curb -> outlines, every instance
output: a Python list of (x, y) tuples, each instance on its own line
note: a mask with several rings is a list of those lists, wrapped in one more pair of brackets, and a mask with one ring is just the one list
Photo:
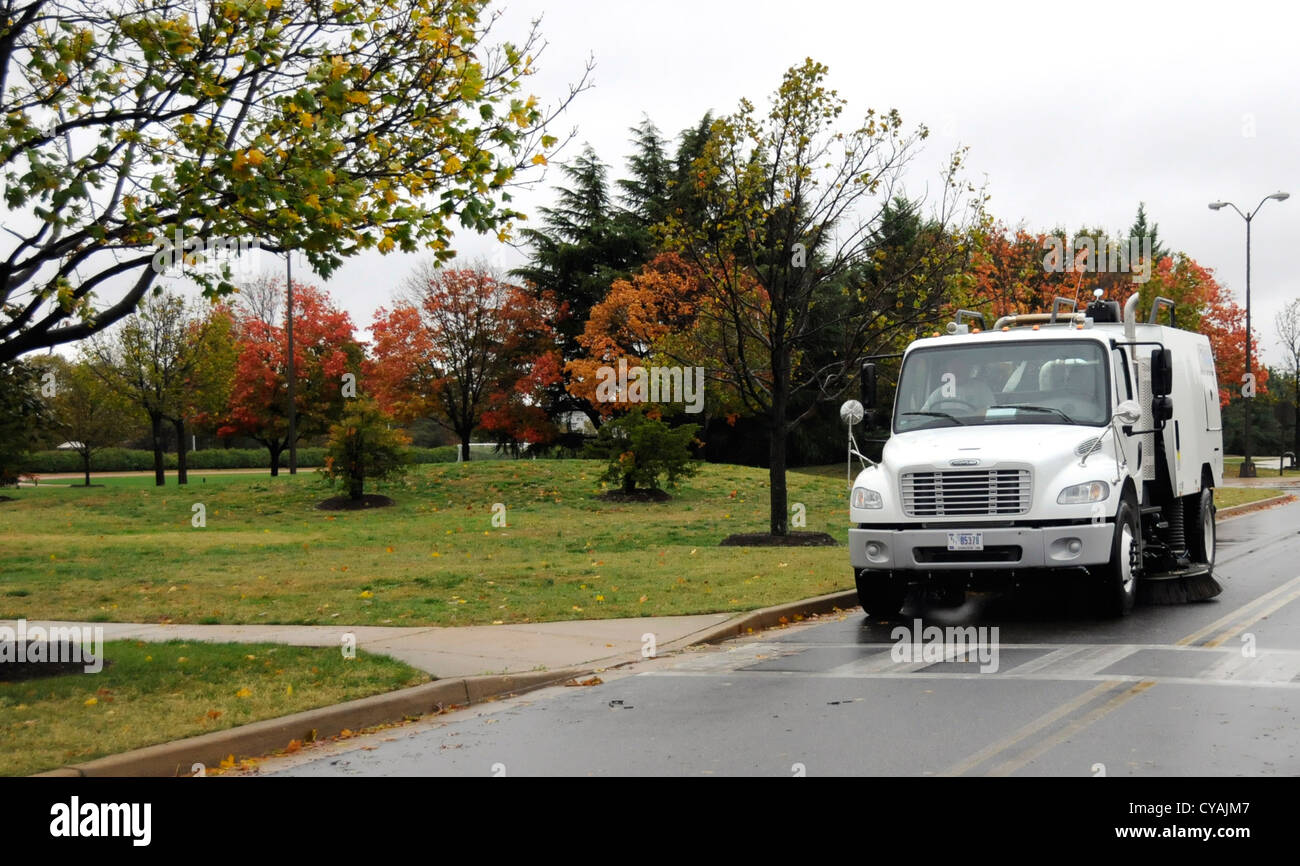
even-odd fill
[(571, 668), (542, 672), (439, 680), (409, 688), (265, 720), (181, 740), (154, 745), (38, 774), (39, 777), (65, 777), (178, 776), (189, 773), (195, 762), (213, 768), (229, 756), (240, 758), (261, 756), (283, 748), (292, 740), (308, 741), (335, 736), (345, 729), (356, 730), (427, 714), (450, 706), (476, 704), (498, 696), (519, 693), (562, 682), (588, 672), (582, 669)]
[(1298, 498), (1293, 494), (1283, 493), (1273, 497), (1266, 499), (1220, 509), (1216, 509), (1216, 520), (1233, 517), (1286, 504)]
[[(590, 667), (560, 669), (551, 671), (439, 680), (421, 685), (175, 741), (150, 746), (40, 773), (37, 777), (77, 778), (98, 777), (172, 777), (188, 774), (195, 763), (213, 768), (233, 754), (235, 760), (266, 755), (284, 748), (292, 739), (304, 742), (332, 737), (346, 729), (357, 730), (429, 714), (455, 705), (470, 705), (554, 685), (601, 670), (640, 660), (640, 656), (597, 661)], [(853, 607), (858, 603), (856, 590), (848, 590), (739, 614), (728, 621), (666, 644), (660, 650), (675, 650), (695, 645), (715, 643), (810, 616)]]
[(857, 590), (847, 590), (840, 592), (819, 596), (739, 614), (723, 623), (693, 634), (666, 645), (667, 649), (679, 649), (688, 646), (716, 643), (791, 622), (809, 616), (848, 609), (858, 605)]

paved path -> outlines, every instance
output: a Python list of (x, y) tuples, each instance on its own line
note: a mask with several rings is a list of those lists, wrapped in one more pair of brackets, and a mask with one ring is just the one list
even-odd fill
[[(26, 628), (58, 626), (102, 627), (105, 640), (133, 639), (155, 642), (173, 640), (251, 643), (265, 642), (301, 646), (341, 646), (347, 633), (354, 636), (357, 648), (390, 656), (441, 678), (522, 672), (592, 665), (639, 652), (645, 643), (643, 636), (652, 633), (657, 650), (726, 621), (732, 614), (721, 613), (708, 615), (589, 620), (491, 626), (429, 627), (246, 625), (174, 625), (29, 621)], [(0, 621), (0, 626), (17, 627), (14, 620)]]

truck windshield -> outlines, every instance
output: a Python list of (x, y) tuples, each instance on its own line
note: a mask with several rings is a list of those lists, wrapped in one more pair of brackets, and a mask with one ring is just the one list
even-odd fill
[(1105, 354), (1100, 343), (1090, 340), (1037, 340), (1022, 342), (992, 342), (981, 345), (957, 344), (916, 350), (908, 355), (902, 367), (895, 404), (894, 432), (959, 425), (1030, 424), (1074, 424), (1096, 426), (1106, 423), (1110, 415), (1110, 396)]

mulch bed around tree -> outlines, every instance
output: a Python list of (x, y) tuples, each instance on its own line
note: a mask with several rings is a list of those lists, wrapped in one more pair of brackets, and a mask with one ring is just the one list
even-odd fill
[(598, 500), (609, 502), (631, 503), (638, 502), (668, 502), (672, 497), (667, 492), (657, 489), (637, 489), (629, 493), (620, 489), (603, 492), (597, 496)]
[(389, 497), (378, 494), (364, 494), (360, 500), (354, 500), (347, 496), (337, 496), (319, 502), (315, 507), (320, 510), (333, 511), (347, 511), (364, 510), (392, 506), (396, 504), (394, 500)]
[(778, 536), (767, 533), (743, 533), (730, 535), (719, 544), (722, 546), (789, 547), (834, 546), (838, 544), (832, 536), (823, 532), (791, 532), (784, 536)]
[[(0, 653), (0, 682), (12, 683), (48, 677), (83, 673), (89, 661), (81, 647), (76, 647), (82, 654), (83, 661), (73, 661), (73, 647), (67, 642), (42, 642), (44, 646), (38, 647), (36, 641), (27, 641), (23, 662), (16, 661), (18, 657), (16, 641), (6, 641)], [(32, 661), (33, 656), (40, 657), (41, 661)], [(52, 661), (48, 659), (69, 659), (66, 661)], [(112, 663), (108, 660), (104, 660), (105, 667)]]
[(16, 501), (14, 497), (4, 496), (6, 495), (0, 495), (0, 502)]

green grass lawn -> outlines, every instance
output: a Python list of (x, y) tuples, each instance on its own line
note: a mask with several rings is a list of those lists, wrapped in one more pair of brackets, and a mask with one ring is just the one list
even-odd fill
[[(1295, 477), (1300, 477), (1300, 469), (1286, 469), (1279, 475), (1276, 455), (1270, 455), (1267, 462), (1260, 462), (1259, 458), (1254, 458), (1255, 462), (1257, 477), (1263, 478), (1280, 477), (1290, 478)], [(1225, 476), (1237, 477), (1244, 458), (1240, 455), (1228, 455), (1224, 458)]]
[(1225, 508), (1233, 506), (1246, 504), (1271, 498), (1280, 494), (1280, 490), (1252, 487), (1221, 487), (1214, 490), (1215, 505), (1219, 508)]
[(174, 641), (165, 643), (111, 641), (104, 644), (104, 657), (110, 662), (97, 674), (76, 673), (0, 685), (0, 775), (26, 775), (150, 745), (197, 735), (427, 682), (430, 677), (390, 658), (359, 652), (348, 661), (337, 648), (307, 648), (262, 644), (216, 644)]
[[(727, 534), (767, 529), (767, 470), (708, 464), (665, 504), (617, 504), (598, 501), (600, 463), (575, 459), (441, 464), (415, 468), (404, 481), (373, 489), (395, 498), (396, 507), (364, 512), (321, 512), (313, 504), (335, 493), (309, 472), (296, 476), (194, 475), (188, 487), (155, 488), (149, 476), (102, 479), (103, 488), (24, 487), (0, 506), (0, 618), (197, 623), (254, 623), (456, 625), (744, 610), (852, 587), (847, 548), (724, 548), (717, 545)], [(828, 532), (843, 543), (847, 536), (847, 506), (843, 479), (791, 472), (789, 501), (805, 505), (808, 530)], [(206, 507), (206, 528), (190, 525), (195, 502)], [(492, 525), (496, 503), (505, 506), (506, 527)]]

